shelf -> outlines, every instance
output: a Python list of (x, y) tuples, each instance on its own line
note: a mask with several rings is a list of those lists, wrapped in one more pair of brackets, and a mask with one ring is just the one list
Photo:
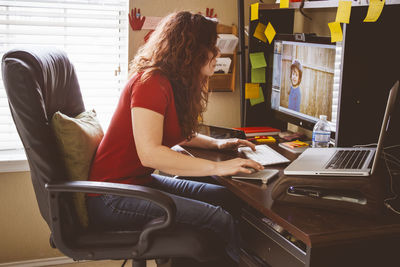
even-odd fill
[[(232, 54), (221, 54), (220, 58), (221, 57), (227, 57), (231, 58), (231, 65), (228, 73), (216, 73), (210, 77), (209, 82), (209, 86), (208, 84), (209, 91), (218, 92), (232, 92), (235, 90), (236, 82), (236, 62), (237, 58), (236, 51)], [(218, 34), (233, 34), (237, 36), (237, 28), (235, 25), (229, 26), (221, 24), (218, 24), (217, 29)]]
[[(338, 7), (338, 0), (332, 0), (328, 1), (306, 1), (304, 4), (304, 9), (320, 8), (334, 8)], [(260, 4), (258, 9), (263, 10), (280, 9), (279, 4), (280, 3), (276, 4)], [(352, 7), (363, 6), (368, 6), (369, 4), (369, 0), (359, 0), (357, 1), (352, 1)], [(287, 9), (299, 9), (301, 4), (300, 2), (289, 3), (289, 8)], [(400, 4), (400, 0), (386, 0), (384, 5), (393, 5)]]
[(233, 91), (232, 88), (232, 82), (234, 82), (233, 75), (233, 73), (229, 73), (225, 74), (221, 73), (217, 73), (210, 77), (209, 86), (209, 88), (212, 88), (211, 92), (212, 91)]

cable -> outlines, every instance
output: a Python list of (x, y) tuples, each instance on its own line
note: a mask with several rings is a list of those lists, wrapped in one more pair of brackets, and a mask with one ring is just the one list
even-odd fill
[(399, 164), (394, 161), (393, 161), (389, 159), (386, 160), (392, 164), (396, 165), (398, 168), (400, 165)]
[[(392, 171), (400, 172), (400, 170), (391, 170), (388, 164), (388, 162), (395, 165), (395, 166), (400, 167), (400, 159), (399, 159), (395, 156), (389, 153), (385, 152), (385, 150), (388, 150), (396, 147), (400, 147), (400, 143), (399, 145), (394, 145), (386, 147), (384, 147), (382, 153), (381, 157), (383, 157), (388, 172), (390, 177), (390, 189), (391, 193), (395, 196), (389, 197), (383, 200), (385, 206), (390, 210), (396, 214), (400, 215), (400, 211), (397, 210), (391, 206), (392, 205), (387, 202), (394, 200), (398, 198), (398, 195), (394, 192), (393, 185), (393, 180)], [(372, 144), (359, 145), (355, 145), (352, 147), (362, 147), (377, 146), (377, 143), (370, 143)], [(390, 159), (386, 158), (390, 156)]]
[[(366, 147), (373, 146), (377, 146), (377, 143), (370, 143), (370, 144), (354, 145), (352, 146), (355, 147)], [(399, 145), (394, 145), (382, 148), (384, 149), (384, 150), (393, 148), (398, 147), (400, 147), (400, 143)]]
[(388, 153), (390, 152), (385, 152), (384, 150), (383, 154), (384, 153), (391, 156), (395, 161), (399, 161), (400, 163), (400, 158), (398, 158), (394, 155), (393, 154), (392, 152)]
[(383, 148), (385, 149), (389, 149), (397, 147), (400, 147), (400, 144), (396, 145), (394, 145)]
[(396, 156), (391, 153), (390, 153), (383, 151), (383, 153), (381, 153), (391, 157), (391, 159), (400, 163), (400, 159)]
[(303, 7), (304, 9), (305, 0), (301, 0), (301, 2), (299, 10), (301, 14), (305, 17), (310, 20), (312, 20), (312, 18), (306, 14), (304, 12)]
[(364, 147), (373, 146), (377, 146), (377, 143), (373, 143), (369, 144), (359, 145), (355, 145), (352, 147)]
[(390, 168), (389, 167), (386, 156), (387, 153), (383, 153), (383, 155), (386, 167), (388, 171), (390, 178), (390, 189), (391, 193), (395, 196), (387, 198), (383, 200), (385, 206), (393, 212), (400, 215), (400, 211), (397, 210), (392, 207), (388, 202), (388, 201), (393, 200), (398, 198), (398, 195), (394, 192), (393, 187), (393, 179)]
[(387, 156), (391, 158), (387, 160), (389, 160), (389, 161), (399, 167), (400, 165), (400, 159), (398, 158), (394, 155), (390, 153), (383, 151), (382, 154), (383, 156)]
[[(391, 158), (390, 162), (398, 166), (400, 166), (397, 164), (400, 164), (400, 160), (396, 157), (391, 154), (390, 154), (386, 152), (382, 151), (383, 156), (384, 154), (390, 156)], [(352, 146), (355, 148), (360, 147), (364, 147), (375, 146), (378, 144), (376, 143), (369, 143), (371, 144), (357, 145)], [(390, 148), (400, 147), (400, 145), (392, 145), (394, 146), (384, 147), (383, 150), (392, 149)]]
[(400, 212), (396, 210), (389, 204), (385, 202), (386, 203), (384, 203), (386, 207), (395, 213), (400, 215)]
[(397, 165), (399, 168), (400, 166), (400, 160), (396, 158), (396, 157), (392, 155), (387, 153), (383, 153), (384, 156), (390, 156), (391, 159), (386, 159), (391, 163)]

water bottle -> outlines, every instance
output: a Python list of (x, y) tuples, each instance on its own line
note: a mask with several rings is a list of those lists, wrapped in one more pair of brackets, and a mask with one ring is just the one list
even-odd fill
[(312, 140), (312, 147), (321, 148), (325, 148), (329, 146), (330, 137), (331, 131), (329, 124), (327, 121), (327, 116), (325, 115), (320, 115), (320, 119), (315, 125), (313, 129)]

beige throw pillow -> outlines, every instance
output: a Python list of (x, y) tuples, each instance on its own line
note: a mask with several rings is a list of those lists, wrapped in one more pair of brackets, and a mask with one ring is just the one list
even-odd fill
[[(69, 117), (57, 111), (53, 116), (52, 121), (52, 126), (60, 149), (63, 156), (65, 165), (68, 173), (68, 177), (71, 181), (84, 180), (88, 179), (91, 164), (97, 148), (104, 134), (100, 124), (96, 117), (96, 113), (95, 110), (85, 111), (74, 118)], [(83, 226), (87, 227), (88, 223), (88, 217), (84, 193), (75, 193), (74, 198), (75, 204), (80, 221)]]

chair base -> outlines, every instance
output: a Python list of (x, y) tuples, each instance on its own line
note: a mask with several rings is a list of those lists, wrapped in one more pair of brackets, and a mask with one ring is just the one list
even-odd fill
[(224, 257), (217, 260), (204, 262), (199, 262), (193, 259), (185, 258), (175, 258), (171, 259), (171, 263), (170, 267), (238, 267), (238, 263), (235, 262), (229, 259)]
[[(132, 267), (146, 267), (146, 260), (132, 260)], [(161, 267), (160, 266), (168, 263), (169, 261), (169, 259), (165, 258), (163, 259), (155, 259), (155, 260), (157, 267)]]
[(165, 264), (169, 262), (169, 259), (167, 258), (163, 258), (161, 259), (155, 259), (155, 263), (156, 261), (157, 266)]
[(146, 260), (142, 260), (136, 261), (137, 260), (132, 260), (132, 267), (146, 267)]

